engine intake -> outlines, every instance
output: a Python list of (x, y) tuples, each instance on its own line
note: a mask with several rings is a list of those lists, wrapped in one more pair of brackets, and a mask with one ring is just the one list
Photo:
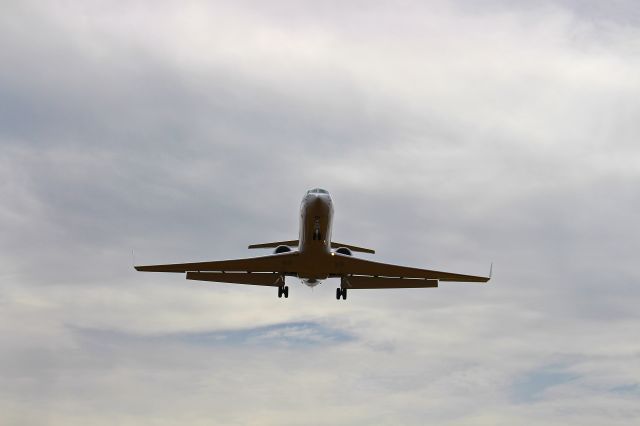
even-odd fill
[(349, 249), (345, 247), (340, 247), (336, 249), (335, 252), (343, 255), (352, 256), (352, 251)]

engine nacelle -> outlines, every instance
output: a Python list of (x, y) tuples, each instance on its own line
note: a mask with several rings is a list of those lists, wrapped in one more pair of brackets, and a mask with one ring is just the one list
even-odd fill
[(275, 248), (274, 253), (277, 254), (284, 253), (292, 251), (292, 249), (288, 246), (284, 245), (280, 245)]
[(343, 255), (352, 256), (352, 254), (351, 250), (345, 247), (340, 247), (336, 249), (335, 252)]

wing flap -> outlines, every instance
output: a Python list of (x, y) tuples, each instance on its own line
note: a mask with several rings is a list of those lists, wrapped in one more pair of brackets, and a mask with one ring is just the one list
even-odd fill
[(345, 288), (360, 289), (374, 289), (397, 288), (433, 288), (438, 287), (438, 280), (434, 279), (398, 278), (386, 278), (363, 276), (347, 276), (342, 279), (341, 283), (341, 287)]
[(266, 286), (280, 286), (285, 284), (283, 275), (276, 273), (250, 273), (234, 272), (230, 273), (212, 272), (187, 272), (186, 279), (191, 280), (229, 283)]
[(441, 281), (482, 282), (487, 282), (490, 277), (477, 276), (460, 274), (438, 271), (394, 265), (370, 261), (336, 253), (332, 274), (335, 275), (361, 275), (377, 277), (398, 278), (412, 278), (433, 279)]
[(136, 266), (135, 267), (136, 271), (155, 272), (172, 272), (179, 273), (200, 271), (198, 272), (270, 272), (285, 273), (297, 271), (298, 265), (298, 252), (289, 252), (285, 253), (251, 258), (215, 261), (186, 263)]

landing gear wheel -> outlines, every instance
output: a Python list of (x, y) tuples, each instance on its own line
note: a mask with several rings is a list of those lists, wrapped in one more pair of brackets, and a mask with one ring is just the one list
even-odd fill
[(279, 286), (278, 289), (278, 297), (281, 298), (284, 296), (286, 298), (288, 298), (288, 293), (289, 287), (287, 286)]
[(347, 294), (347, 289), (345, 288), (337, 288), (336, 291), (336, 298), (338, 301), (342, 297), (343, 300), (346, 300)]

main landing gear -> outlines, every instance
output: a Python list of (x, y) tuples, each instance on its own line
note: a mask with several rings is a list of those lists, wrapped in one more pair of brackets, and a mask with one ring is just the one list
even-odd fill
[(338, 301), (342, 297), (343, 300), (346, 300), (347, 296), (347, 288), (342, 288), (338, 287), (336, 290), (336, 298)]
[(278, 289), (278, 296), (280, 299), (284, 295), (285, 298), (288, 298), (288, 293), (289, 287), (285, 285), (283, 286), (279, 286)]

